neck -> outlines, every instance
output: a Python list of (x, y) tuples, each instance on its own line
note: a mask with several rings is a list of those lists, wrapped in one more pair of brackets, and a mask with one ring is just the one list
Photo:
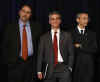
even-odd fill
[(23, 24), (26, 25), (27, 21), (24, 21), (20, 19)]
[(80, 29), (84, 29), (85, 27), (85, 26), (78, 24), (80, 25), (78, 25)]
[(60, 28), (51, 28), (56, 32), (58, 32), (56, 31)]
[(28, 21), (22, 21), (25, 26), (27, 22)]

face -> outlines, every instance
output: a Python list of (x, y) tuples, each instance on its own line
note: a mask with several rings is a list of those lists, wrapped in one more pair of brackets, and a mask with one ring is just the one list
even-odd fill
[(61, 16), (58, 14), (53, 14), (49, 16), (49, 24), (50, 24), (52, 28), (59, 28), (61, 23)]
[(78, 24), (84, 27), (88, 25), (88, 23), (89, 19), (88, 14), (83, 13), (82, 15), (81, 13), (79, 18), (77, 18), (77, 20)]
[(19, 12), (20, 19), (24, 22), (26, 22), (30, 19), (31, 15), (31, 10), (28, 6), (24, 6)]

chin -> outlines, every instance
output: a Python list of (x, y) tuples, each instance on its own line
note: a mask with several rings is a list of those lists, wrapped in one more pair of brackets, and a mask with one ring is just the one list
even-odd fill
[(27, 20), (22, 20), (25, 22), (27, 22)]
[(56, 28), (60, 27), (58, 25), (54, 25), (55, 29)]
[(84, 24), (84, 28), (85, 27), (89, 24)]
[(85, 25), (85, 27), (87, 26), (89, 25)]

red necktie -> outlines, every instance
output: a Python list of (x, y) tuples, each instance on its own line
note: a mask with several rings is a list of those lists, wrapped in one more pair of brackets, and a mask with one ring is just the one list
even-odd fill
[(58, 48), (57, 39), (57, 35), (56, 37), (57, 32), (55, 32), (54, 35), (54, 41), (53, 45), (54, 49), (54, 63), (55, 67), (57, 63), (58, 65)]
[(28, 56), (28, 52), (27, 39), (27, 35), (25, 27), (25, 25), (24, 25), (22, 38), (22, 57), (25, 61), (26, 60)]

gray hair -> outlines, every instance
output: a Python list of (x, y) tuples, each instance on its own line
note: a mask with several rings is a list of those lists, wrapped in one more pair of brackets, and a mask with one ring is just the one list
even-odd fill
[(76, 19), (81, 17), (79, 16), (82, 14), (89, 14), (86, 12), (80, 12), (82, 13), (78, 13), (76, 16)]
[(54, 14), (56, 14), (60, 16), (60, 19), (62, 17), (60, 13), (61, 12), (55, 11), (51, 12), (50, 12), (48, 16), (49, 17)]

